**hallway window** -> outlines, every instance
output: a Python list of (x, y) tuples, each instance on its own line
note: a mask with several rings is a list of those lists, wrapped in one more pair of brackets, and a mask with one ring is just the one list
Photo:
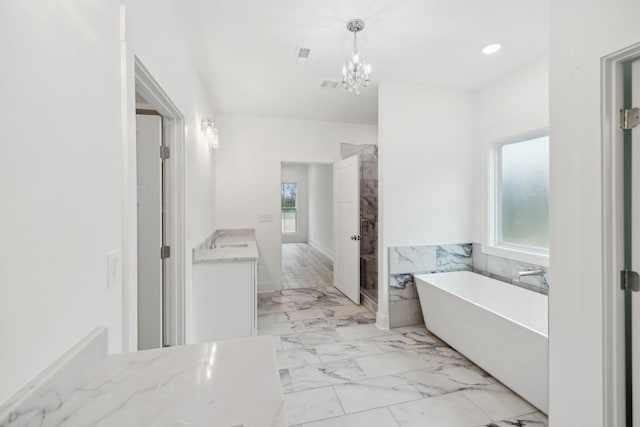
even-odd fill
[(297, 233), (297, 183), (281, 183), (281, 215), (282, 233)]

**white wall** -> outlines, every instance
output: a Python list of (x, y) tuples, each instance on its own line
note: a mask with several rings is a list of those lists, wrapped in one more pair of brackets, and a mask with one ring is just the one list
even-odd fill
[[(377, 144), (377, 127), (369, 125), (269, 118), (232, 115), (222, 115), (217, 118), (220, 140), (220, 148), (216, 156), (216, 198), (215, 215), (217, 228), (237, 228), (248, 227), (255, 228), (260, 252), (259, 267), (259, 290), (264, 291), (281, 289), (281, 238), (279, 217), (280, 207), (280, 178), (281, 162), (332, 163), (340, 158), (340, 143)], [(260, 214), (273, 215), (273, 222), (259, 222)]]
[[(108, 326), (110, 353), (123, 350), (123, 286), (135, 286), (135, 252), (129, 252), (134, 262), (128, 261), (129, 275), (123, 278), (125, 285), (106, 289), (106, 251), (135, 247), (135, 211), (123, 212), (123, 202), (135, 203), (135, 187), (125, 187), (124, 176), (135, 176), (135, 126), (123, 127), (121, 76), (127, 76), (126, 113), (134, 121), (133, 54), (138, 55), (184, 114), (190, 130), (186, 148), (187, 232), (199, 237), (213, 228), (213, 154), (201, 144), (195, 131), (201, 115), (210, 115), (209, 105), (189, 54), (189, 50), (169, 0), (138, 0), (128, 3), (126, 70), (121, 69), (119, 2), (88, 2), (77, 0), (40, 0), (27, 2), (2, 2), (0, 6), (0, 34), (9, 42), (2, 44), (3, 77), (0, 81), (0, 139), (4, 148), (0, 173), (0, 195), (6, 204), (0, 223), (0, 342), (0, 403), (8, 397), (99, 324)], [(187, 279), (190, 284), (190, 247), (187, 241)], [(125, 346), (135, 342), (136, 335), (127, 333)], [(123, 231), (124, 218), (134, 225)]]
[(115, 2), (90, 2), (63, 0), (0, 3), (0, 33), (5, 41), (0, 48), (3, 66), (0, 82), (0, 138), (3, 150), (0, 171), (0, 195), (4, 205), (0, 227), (0, 391), (0, 404), (72, 345), (98, 325), (108, 325), (112, 352), (122, 348), (121, 287), (106, 288), (106, 252), (121, 248), (121, 185), (122, 155), (120, 141), (119, 5)]
[(308, 169), (309, 173), (308, 183), (309, 189), (309, 243), (316, 248), (332, 258), (334, 253), (333, 204), (333, 170), (332, 165), (322, 164), (310, 164)]
[(550, 422), (552, 426), (603, 426), (603, 289), (603, 259), (602, 194), (601, 57), (640, 41), (640, 2), (616, 0), (604, 2), (586, 2), (575, 0), (550, 1), (551, 18), (550, 89), (551, 222), (551, 269), (549, 346), (550, 356)]
[(309, 170), (307, 164), (282, 164), (281, 173), (281, 183), (297, 183), (296, 203), (297, 211), (297, 229), (295, 233), (282, 233), (282, 243), (307, 243), (309, 231), (309, 188), (308, 184)]
[(466, 93), (426, 87), (385, 83), (379, 86), (379, 204), (380, 226), (379, 259), (379, 304), (378, 323), (380, 327), (388, 327), (388, 247), (393, 246), (469, 242), (472, 237), (472, 153), (471, 96)]
[(544, 57), (506, 74), (474, 91), (472, 95), (474, 134), (474, 166), (473, 241), (485, 243), (484, 232), (487, 223), (488, 149), (490, 143), (532, 131), (549, 128), (549, 69), (548, 58)]

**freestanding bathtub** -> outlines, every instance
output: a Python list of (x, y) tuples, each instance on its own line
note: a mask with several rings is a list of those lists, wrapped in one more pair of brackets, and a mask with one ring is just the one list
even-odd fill
[(548, 414), (548, 296), (514, 286), (473, 272), (451, 272), (416, 275), (417, 288), (426, 326), (432, 332), (521, 396), (542, 411)]

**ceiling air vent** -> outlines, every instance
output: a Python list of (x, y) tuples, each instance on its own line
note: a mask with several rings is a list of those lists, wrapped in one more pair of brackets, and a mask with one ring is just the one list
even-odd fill
[(341, 82), (339, 81), (327, 80), (323, 80), (320, 85), (321, 88), (336, 89), (340, 88), (341, 84)]
[(295, 54), (295, 59), (297, 64), (300, 65), (305, 65), (307, 61), (308, 61), (310, 56), (311, 50), (310, 48), (302, 47), (296, 47)]

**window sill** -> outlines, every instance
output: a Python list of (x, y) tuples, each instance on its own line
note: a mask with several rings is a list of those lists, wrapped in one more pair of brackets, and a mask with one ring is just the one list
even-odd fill
[(512, 248), (501, 246), (497, 246), (483, 245), (482, 250), (485, 254), (506, 258), (530, 264), (538, 265), (544, 267), (549, 267), (549, 255), (524, 251)]

